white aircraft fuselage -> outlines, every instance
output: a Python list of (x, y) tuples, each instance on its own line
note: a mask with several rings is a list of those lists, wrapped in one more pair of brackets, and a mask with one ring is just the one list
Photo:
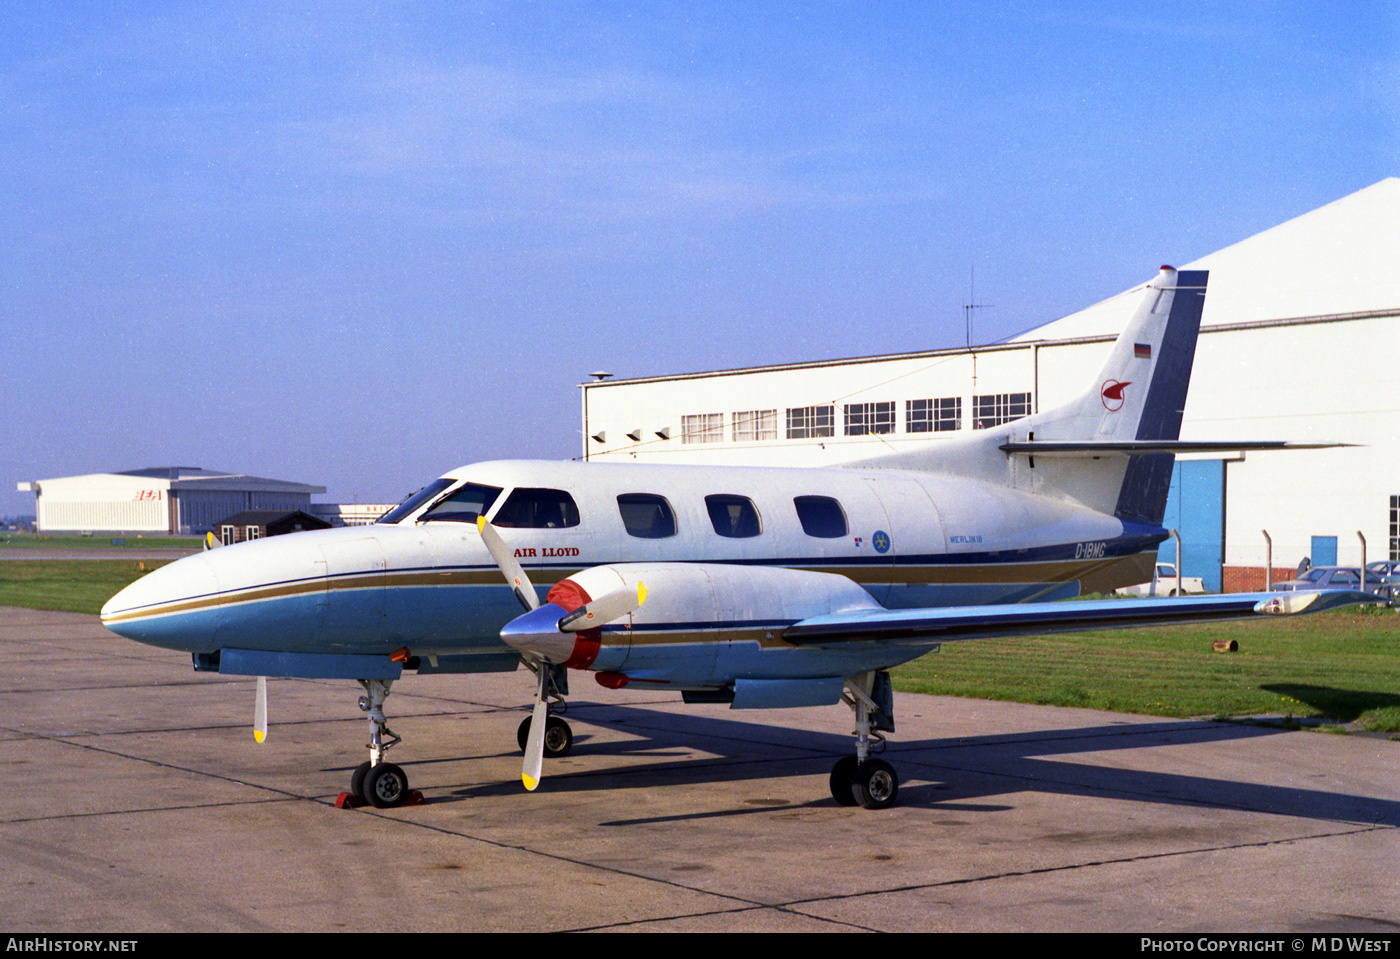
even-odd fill
[(422, 673), (510, 670), (523, 660), (537, 675), (536, 707), (519, 731), (526, 789), (540, 783), (542, 757), (566, 754), (573, 734), (548, 707), (568, 694), (568, 669), (589, 670), (602, 686), (680, 690), (688, 701), (725, 702), (738, 709), (848, 703), (856, 714), (856, 753), (837, 762), (830, 780), (836, 802), (882, 808), (896, 801), (898, 776), (872, 754), (894, 722), (889, 668), (951, 640), (1304, 612), (1365, 600), (1365, 594), (1179, 597), (1171, 600), (1050, 601), (1148, 580), (1156, 559), (1174, 454), (1196, 450), (1273, 448), (1284, 444), (1183, 443), (1178, 439), (1208, 276), (1163, 267), (1085, 393), (1060, 407), (868, 462), (827, 469), (498, 461), (464, 466), (433, 481), (371, 526), (299, 533), (216, 548), (156, 570), (114, 596), (100, 613), (107, 628), (130, 639), (191, 653), (197, 669), (259, 677), (254, 737), (266, 735), (266, 676), (356, 679), (366, 689), (359, 706), (370, 719), (370, 758), (351, 777), (353, 799), (389, 807), (409, 796), (406, 772), (382, 758), (395, 742), (382, 709), (391, 684), (407, 669)]
[[(219, 547), (157, 570), (112, 598), (101, 614), (107, 627), (134, 640), (200, 654), (230, 649), (383, 656), (404, 648), (417, 658), (515, 656), (501, 641), (500, 629), (521, 610), (476, 529), (474, 512), (437, 519), (432, 506), (469, 485), (496, 492), (486, 517), (498, 519), (515, 490), (545, 490), (551, 507), (564, 493), (577, 512), (531, 519), (540, 526), (499, 527), (502, 536), (543, 597), (554, 583), (592, 568), (622, 563), (723, 565), (739, 568), (763, 590), (782, 587), (780, 569), (841, 575), (886, 608), (970, 605), (1103, 590), (1141, 580), (1167, 533), (1161, 527), (1132, 523), (1068, 502), (969, 480), (904, 470), (710, 467), (562, 462), (502, 461), (467, 465), (442, 477), (436, 495), (391, 523), (302, 533)], [(640, 510), (670, 510), (665, 536), (639, 527), (634, 503), (632, 532), (624, 516), (627, 500), (642, 499)], [(756, 606), (735, 611), (736, 619), (773, 620)], [(797, 505), (802, 498), (817, 498), (815, 521), (807, 500), (809, 533)], [(705, 498), (727, 497), (720, 503), (723, 536)], [(705, 687), (733, 680), (722, 670), (703, 677)], [(794, 596), (793, 620), (811, 606)]]

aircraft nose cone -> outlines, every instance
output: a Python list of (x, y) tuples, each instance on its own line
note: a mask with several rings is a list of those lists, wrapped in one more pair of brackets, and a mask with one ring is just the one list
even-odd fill
[[(99, 612), (103, 625), (116, 634), (139, 641), (182, 648), (192, 648), (189, 642), (161, 642), (171, 638), (177, 621), (182, 634), (190, 631), (192, 616), (199, 616), (207, 599), (218, 592), (219, 584), (212, 565), (204, 553), (181, 559), (153, 571), (124, 588), (107, 601)], [(193, 632), (212, 638), (214, 624), (211, 613), (205, 613), (207, 621)]]

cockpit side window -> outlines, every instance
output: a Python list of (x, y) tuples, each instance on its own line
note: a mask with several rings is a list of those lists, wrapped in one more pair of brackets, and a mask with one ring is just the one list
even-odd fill
[(574, 500), (568, 492), (560, 490), (524, 487), (513, 490), (492, 520), (493, 525), (516, 528), (562, 528), (578, 526), (580, 522), (579, 512)]
[(376, 522), (382, 524), (392, 524), (397, 523), (413, 513), (425, 503), (431, 500), (444, 490), (456, 482), (454, 478), (440, 478), (428, 484), (406, 498), (393, 509), (381, 516)]
[(794, 497), (794, 502), (803, 530), (809, 536), (821, 538), (835, 538), (847, 536), (848, 531), (847, 519), (842, 508), (836, 499), (824, 496), (810, 495)]
[(485, 513), (492, 505), (502, 491), (500, 488), (471, 483), (467, 483), (428, 511), (422, 519), (426, 522), (441, 521), (475, 523), (478, 516)]
[(762, 530), (759, 514), (752, 501), (747, 497), (729, 494), (713, 494), (705, 497), (705, 501), (714, 530), (718, 535), (729, 538), (746, 538), (758, 536)]
[(675, 514), (666, 498), (656, 494), (630, 493), (617, 496), (619, 511), (627, 531), (631, 536), (641, 538), (666, 538), (676, 535), (677, 527)]

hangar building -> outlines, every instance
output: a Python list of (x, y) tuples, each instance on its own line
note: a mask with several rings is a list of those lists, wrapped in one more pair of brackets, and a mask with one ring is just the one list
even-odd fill
[(221, 519), (244, 510), (310, 511), (310, 495), (325, 493), (325, 487), (190, 467), (159, 467), (112, 473), (103, 473), (18, 483), (18, 490), (36, 493), (36, 529), (41, 532), (87, 532), (104, 531), (199, 534), (210, 530)]
[[(1182, 440), (1281, 440), (1355, 445), (1321, 450), (1178, 457), (1165, 525), (1181, 532), (1184, 572), (1226, 591), (1264, 588), (1267, 565), (1281, 581), (1305, 555), (1316, 565), (1400, 557), (1400, 393), (1391, 386), (1400, 348), (1400, 178), (1390, 178), (1179, 268), (1211, 271), (1182, 433)], [(1055, 406), (1085, 391), (1141, 298), (1139, 286), (1005, 343), (988, 346), (582, 384), (585, 460), (802, 466), (837, 465), (940, 440)], [(1154, 262), (1141, 270), (1144, 282), (1155, 274)], [(1169, 539), (1161, 554), (1168, 560), (1175, 548)]]

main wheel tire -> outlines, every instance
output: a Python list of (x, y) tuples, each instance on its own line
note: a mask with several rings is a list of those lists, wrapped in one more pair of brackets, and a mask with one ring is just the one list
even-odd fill
[(567, 755), (571, 750), (573, 742), (573, 735), (572, 730), (568, 723), (562, 719), (551, 715), (547, 720), (544, 738), (544, 755), (549, 758), (560, 758)]
[(351, 795), (360, 803), (368, 802), (365, 790), (365, 778), (372, 767), (370, 762), (365, 761), (356, 768), (352, 774), (350, 788)]
[(884, 761), (876, 759), (869, 759), (858, 767), (852, 775), (851, 782), (852, 793), (857, 803), (867, 809), (884, 809), (894, 804), (898, 795), (899, 779), (892, 766)]
[(852, 755), (841, 757), (832, 768), (829, 781), (832, 797), (840, 806), (853, 806), (857, 804), (852, 787), (852, 777), (858, 765), (858, 759)]
[[(547, 719), (544, 742), (544, 755), (548, 758), (561, 758), (571, 751), (573, 740), (572, 730), (567, 722), (551, 714)], [(528, 740), (532, 717), (528, 717), (518, 726), (517, 739), (520, 750), (524, 752)]]
[(381, 763), (370, 769), (365, 778), (364, 789), (369, 802), (377, 808), (394, 808), (400, 806), (406, 801), (409, 792), (407, 777), (403, 770), (395, 764)]

